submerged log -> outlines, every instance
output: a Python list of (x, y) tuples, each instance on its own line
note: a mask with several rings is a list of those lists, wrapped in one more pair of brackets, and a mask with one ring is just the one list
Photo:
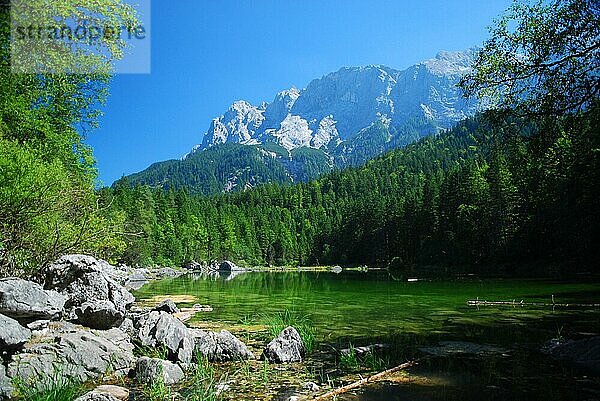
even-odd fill
[(357, 381), (347, 385), (331, 391), (320, 396), (315, 397), (312, 401), (321, 401), (325, 400), (347, 392), (353, 389), (361, 387), (365, 385), (374, 383), (384, 378), (389, 375), (397, 372), (414, 366), (418, 364), (423, 358), (422, 358), (404, 363), (395, 367), (366, 378)]
[(579, 308), (600, 308), (600, 303), (559, 303), (555, 302), (554, 295), (552, 295), (551, 302), (525, 302), (524, 300), (516, 301), (518, 300), (506, 301), (496, 301), (478, 300), (480, 299), (472, 300), (468, 300), (467, 303), (468, 306), (474, 306), (478, 307), (483, 306), (501, 306), (524, 307), (550, 307)]

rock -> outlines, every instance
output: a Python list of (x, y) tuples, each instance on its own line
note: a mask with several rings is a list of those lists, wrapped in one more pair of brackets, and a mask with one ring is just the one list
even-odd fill
[(65, 307), (69, 313), (69, 318), (76, 318), (75, 309), (88, 302), (108, 301), (112, 303), (115, 310), (125, 313), (128, 307), (133, 304), (136, 298), (106, 273), (111, 266), (90, 256), (82, 255), (67, 255), (61, 257), (46, 270), (46, 288), (57, 290), (68, 297)]
[(184, 373), (179, 366), (168, 361), (155, 358), (142, 357), (138, 359), (136, 366), (136, 377), (139, 382), (144, 383), (151, 383), (161, 381), (168, 385), (177, 383), (183, 379)]
[(65, 297), (54, 291), (47, 291), (39, 284), (17, 278), (6, 278), (0, 280), (0, 313), (24, 323), (30, 322), (39, 319), (53, 319), (58, 317), (62, 314), (66, 299)]
[(303, 389), (308, 391), (311, 392), (316, 392), (320, 391), (320, 386), (313, 382), (307, 382), (303, 384)]
[(296, 329), (290, 326), (286, 328), (280, 333), (278, 337), (274, 339), (268, 344), (264, 350), (263, 355), (269, 362), (280, 363), (301, 362), (305, 354), (305, 347), (299, 334)]
[(87, 393), (80, 397), (74, 400), (75, 401), (120, 401), (119, 399), (110, 394), (95, 392), (97, 391), (93, 391)]
[(22, 326), (15, 320), (9, 317), (0, 314), (0, 350), (13, 350), (18, 348), (31, 338), (31, 332), (29, 329)]
[(180, 276), (181, 274), (180, 272), (168, 267), (164, 267), (166, 268), (162, 268), (155, 272), (157, 278), (175, 278)]
[(489, 345), (457, 341), (446, 341), (438, 343), (441, 345), (435, 347), (422, 347), (418, 350), (430, 355), (446, 357), (446, 356), (461, 355), (476, 355), (480, 356), (502, 354), (509, 352), (509, 350)]
[(186, 270), (193, 271), (199, 271), (204, 269), (203, 265), (195, 261), (191, 261), (185, 264), (184, 264), (183, 268)]
[(34, 332), (42, 332), (48, 329), (50, 322), (50, 320), (37, 320), (27, 324), (27, 328)]
[(219, 264), (218, 269), (220, 271), (225, 271), (229, 272), (238, 271), (243, 271), (247, 270), (243, 268), (238, 266), (232, 262), (227, 260), (225, 260)]
[(10, 399), (14, 390), (12, 386), (11, 380), (7, 377), (4, 365), (0, 363), (0, 400)]
[(45, 335), (35, 338), (26, 344), (22, 352), (13, 356), (8, 365), (7, 375), (12, 378), (19, 378), (29, 383), (40, 383), (60, 369), (62, 375), (81, 381), (93, 380), (113, 373), (117, 376), (124, 376), (129, 372), (135, 361), (133, 353), (133, 346), (128, 336), (119, 329), (112, 329), (104, 331), (87, 330), (66, 322), (53, 322)]
[(148, 283), (150, 283), (145, 273), (141, 270), (136, 270), (133, 274), (128, 277), (124, 284), (125, 288), (134, 290), (138, 290)]
[(160, 312), (161, 311), (166, 312), (170, 314), (179, 313), (180, 311), (179, 309), (171, 299), (167, 299), (162, 302), (152, 309), (152, 311), (156, 311)]
[(219, 333), (195, 329), (191, 329), (194, 339), (194, 349), (196, 353), (200, 353), (206, 357), (209, 361), (214, 361), (218, 362), (242, 360), (255, 358), (254, 356), (244, 343), (228, 331), (223, 330)]
[(549, 350), (550, 355), (556, 358), (566, 360), (591, 370), (597, 373), (600, 373), (600, 336), (596, 336), (584, 340), (572, 341), (557, 345)]
[(86, 327), (102, 330), (107, 330), (114, 327), (118, 327), (123, 321), (125, 317), (124, 313), (115, 309), (114, 304), (109, 301), (100, 301), (96, 302), (87, 302), (74, 309), (79, 323)]
[(341, 266), (334, 266), (329, 270), (332, 272), (336, 274), (338, 274), (342, 272), (343, 270)]
[(192, 362), (193, 348), (194, 344), (190, 330), (179, 320), (168, 313), (160, 311), (153, 311), (138, 318), (134, 323), (137, 332), (137, 339), (142, 345), (152, 347), (163, 346), (168, 350), (170, 360), (180, 362), (186, 364)]
[(344, 349), (340, 350), (340, 354), (344, 355), (348, 355), (352, 352), (358, 356), (362, 356), (366, 354), (383, 350), (388, 348), (391, 346), (388, 344), (382, 343), (373, 344), (364, 346), (349, 348)]
[(130, 391), (123, 387), (112, 385), (102, 385), (95, 388), (93, 392), (101, 394), (105, 394), (110, 395), (116, 399), (120, 401), (126, 401), (129, 399), (129, 395)]
[(118, 328), (132, 338), (136, 338), (136, 332), (132, 319), (128, 318), (125, 318)]

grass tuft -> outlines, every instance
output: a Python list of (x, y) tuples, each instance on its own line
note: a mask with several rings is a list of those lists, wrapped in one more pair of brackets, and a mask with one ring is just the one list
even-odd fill
[(13, 384), (15, 388), (17, 400), (30, 401), (58, 401), (73, 400), (82, 395), (86, 392), (86, 388), (83, 383), (67, 376), (60, 370), (55, 370), (54, 374), (50, 376), (44, 376), (39, 378), (33, 382), (26, 381), (18, 379), (13, 380)]
[(310, 353), (317, 348), (316, 332), (314, 324), (308, 315), (302, 314), (287, 309), (281, 312), (271, 315), (265, 316), (265, 325), (268, 327), (270, 335), (274, 337), (278, 336), (282, 330), (289, 326), (293, 327), (298, 331), (306, 349), (306, 353)]

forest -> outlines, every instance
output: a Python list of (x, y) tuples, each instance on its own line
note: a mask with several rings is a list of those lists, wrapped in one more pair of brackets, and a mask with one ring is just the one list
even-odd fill
[(509, 114), (488, 113), (466, 120), (447, 132), (423, 139), (405, 148), (392, 151), (361, 166), (332, 173), (310, 182), (293, 185), (266, 185), (244, 192), (207, 197), (188, 194), (184, 189), (167, 191), (120, 182), (114, 189), (103, 188), (99, 195), (110, 215), (125, 214), (126, 249), (109, 257), (131, 264), (171, 264), (227, 258), (249, 265), (303, 265), (328, 264), (361, 265), (401, 268), (423, 265), (477, 269), (490, 265), (507, 266), (554, 263), (569, 270), (592, 268), (600, 255), (592, 239), (600, 237), (599, 156), (600, 142), (598, 106), (588, 111), (559, 119), (527, 119)]

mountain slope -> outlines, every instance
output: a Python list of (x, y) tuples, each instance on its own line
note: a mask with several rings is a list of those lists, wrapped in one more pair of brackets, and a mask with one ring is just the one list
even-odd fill
[(194, 192), (209, 194), (243, 189), (267, 182), (287, 182), (306, 181), (332, 169), (358, 165), (388, 150), (404, 146), (421, 138), (451, 127), (455, 123), (475, 113), (478, 108), (477, 103), (463, 98), (456, 86), (461, 77), (468, 71), (474, 56), (474, 50), (463, 52), (440, 52), (436, 57), (401, 71), (378, 65), (362, 67), (346, 67), (313, 81), (303, 90), (293, 88), (279, 92), (271, 103), (255, 106), (243, 100), (237, 101), (221, 116), (213, 119), (201, 143), (182, 159), (155, 164), (144, 171), (128, 177), (131, 184), (146, 184), (168, 188), (188, 187)]

